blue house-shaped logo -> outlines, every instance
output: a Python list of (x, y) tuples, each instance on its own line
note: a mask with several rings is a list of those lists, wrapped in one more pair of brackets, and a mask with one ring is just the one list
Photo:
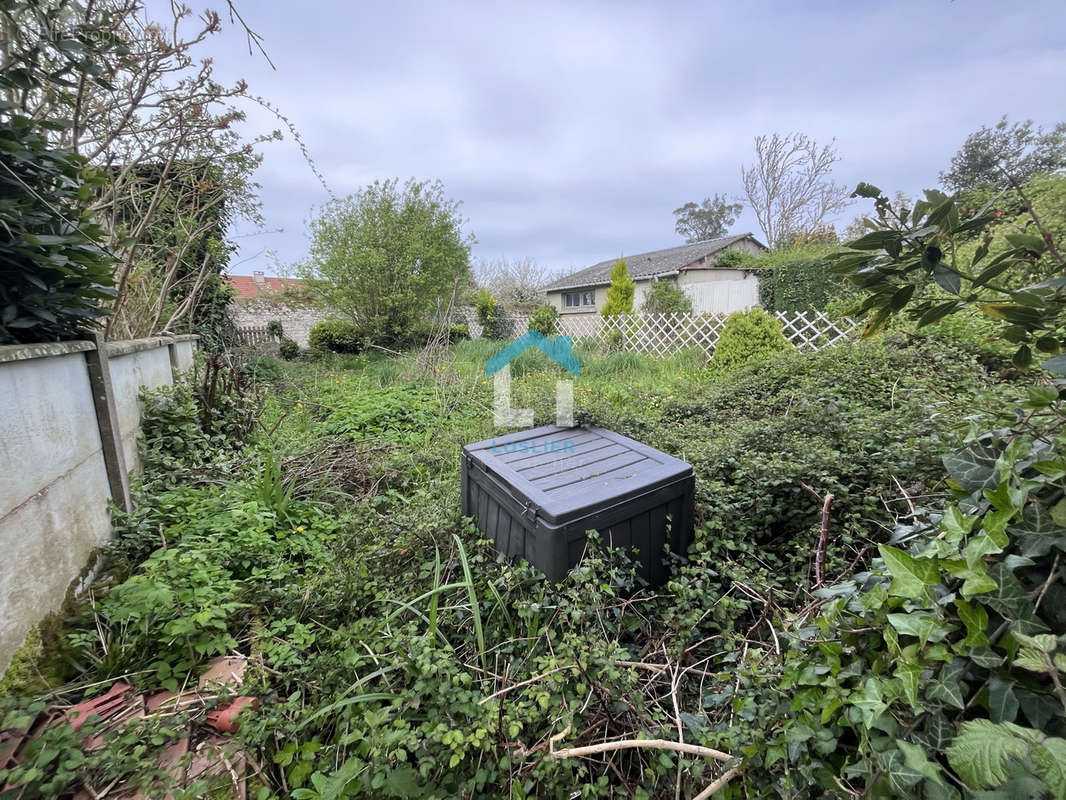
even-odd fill
[(536, 331), (530, 330), (487, 361), (485, 372), (486, 377), (490, 377), (532, 346), (538, 348), (575, 376), (580, 376), (580, 365), (578, 359), (572, 354), (572, 338), (568, 336), (558, 336), (554, 340)]

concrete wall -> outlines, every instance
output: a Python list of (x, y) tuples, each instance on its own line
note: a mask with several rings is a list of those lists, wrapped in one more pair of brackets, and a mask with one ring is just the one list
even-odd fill
[[(0, 346), (0, 554), (0, 674), (29, 631), (48, 614), (60, 610), (71, 584), (77, 580), (96, 549), (112, 534), (108, 506), (111, 494), (102, 438), (86, 362), (96, 346), (91, 342), (72, 342), (55, 344)], [(124, 451), (131, 469), (136, 465), (136, 438), (141, 427), (137, 395), (141, 384), (156, 386), (173, 382), (171, 358), (179, 371), (191, 368), (195, 336), (108, 344), (112, 391)]]

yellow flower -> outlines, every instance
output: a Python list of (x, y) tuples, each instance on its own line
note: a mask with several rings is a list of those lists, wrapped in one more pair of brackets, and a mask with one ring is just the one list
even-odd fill
[(304, 526), (297, 526), (295, 530), (295, 532), (300, 533), (304, 531), (305, 530)]

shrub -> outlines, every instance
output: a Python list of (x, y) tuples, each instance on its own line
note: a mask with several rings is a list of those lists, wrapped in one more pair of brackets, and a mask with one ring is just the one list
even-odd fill
[(368, 336), (360, 327), (349, 321), (337, 319), (318, 321), (311, 329), (309, 333), (309, 348), (316, 353), (332, 352), (339, 353), (359, 353), (366, 349)]
[(482, 327), (484, 338), (499, 340), (510, 338), (512, 331), (512, 322), (495, 297), (487, 289), (481, 289), (477, 295), (475, 303), (478, 320)]
[(0, 208), (0, 258), (3, 275), (0, 286), (0, 344), (77, 338), (95, 326), (97, 319), (107, 313), (103, 302), (114, 296), (111, 261), (94, 243), (102, 233), (85, 212), (95, 185), (102, 182), (100, 174), (85, 168), (84, 160), (68, 150), (52, 150), (42, 125), (20, 116), (0, 123), (0, 163), (5, 174), (4, 202)]
[(463, 323), (454, 323), (450, 326), (449, 333), (449, 342), (452, 343), (469, 339), (469, 330), (467, 324)]
[(759, 258), (748, 253), (738, 250), (728, 250), (719, 257), (715, 262), (717, 266), (742, 269), (745, 268), (758, 268), (761, 262)]
[(557, 334), (559, 313), (557, 309), (552, 305), (545, 304), (536, 310), (530, 319), (528, 329), (532, 331), (536, 331), (545, 336), (553, 336)]
[(271, 382), (280, 378), (282, 374), (282, 369), (280, 363), (275, 359), (269, 356), (257, 356), (252, 358), (244, 365), (243, 370), (246, 375), (254, 381), (263, 382)]
[(268, 321), (266, 328), (267, 334), (271, 337), (279, 340), (284, 337), (283, 325), (281, 321), (276, 319)]
[(635, 289), (635, 282), (629, 276), (625, 259), (619, 259), (611, 270), (611, 284), (607, 290), (607, 300), (601, 312), (602, 316), (609, 316), (632, 313), (633, 308), (633, 300)]
[(756, 360), (763, 359), (776, 353), (791, 348), (791, 344), (785, 339), (778, 321), (761, 308), (754, 308), (745, 312), (737, 312), (729, 316), (715, 347), (711, 363), (714, 367), (724, 370), (732, 369)]
[(279, 347), (279, 353), (282, 358), (288, 361), (292, 361), (299, 357), (300, 353), (299, 345), (293, 340), (286, 337), (282, 337)]
[(648, 293), (641, 310), (649, 314), (691, 313), (693, 309), (691, 298), (671, 281), (667, 280), (654, 280)]

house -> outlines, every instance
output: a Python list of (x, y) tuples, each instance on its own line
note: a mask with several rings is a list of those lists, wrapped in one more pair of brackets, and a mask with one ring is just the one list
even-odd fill
[(263, 271), (255, 271), (252, 276), (231, 275), (226, 277), (227, 284), (236, 291), (228, 310), (229, 316), (236, 329), (263, 328), (273, 319), (281, 322), (284, 336), (294, 340), (302, 347), (307, 348), (310, 328), (317, 322), (330, 316), (312, 305), (303, 292), (303, 281), (296, 279), (266, 276)]
[[(693, 300), (693, 310), (698, 313), (727, 313), (759, 305), (757, 270), (716, 266), (718, 259), (727, 251), (737, 251), (757, 256), (768, 249), (749, 232), (625, 257), (629, 276), (635, 281), (634, 310), (639, 312), (653, 280), (671, 280)], [(563, 315), (597, 315), (606, 303), (606, 291), (610, 283), (610, 273), (618, 259), (612, 258), (559, 279), (546, 286), (547, 301)]]

